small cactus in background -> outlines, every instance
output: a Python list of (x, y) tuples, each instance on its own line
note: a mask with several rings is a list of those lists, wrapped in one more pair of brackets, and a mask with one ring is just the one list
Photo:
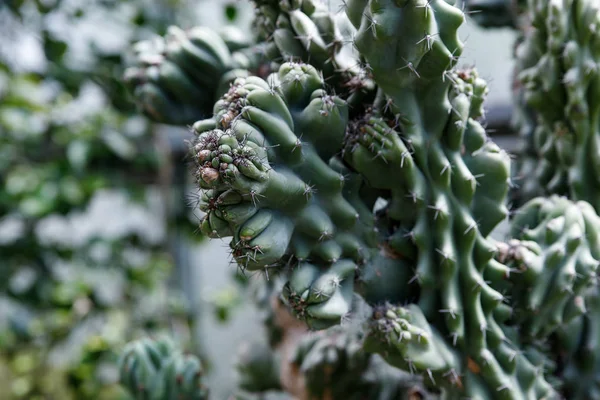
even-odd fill
[(522, 182), (521, 197), (526, 201), (530, 196), (556, 194), (566, 195), (575, 200), (587, 200), (597, 211), (600, 206), (600, 183), (597, 179), (599, 143), (598, 125), (594, 117), (599, 106), (593, 94), (598, 92), (598, 64), (600, 55), (596, 49), (598, 40), (597, 30), (599, 7), (596, 1), (554, 1), (550, 2), (532, 2), (528, 16), (531, 26), (516, 50), (516, 56), (518, 72), (517, 81), (523, 94), (521, 106), (526, 107), (534, 114), (534, 125), (528, 125), (530, 130), (526, 153), (532, 158), (516, 173)]
[[(474, 69), (457, 67), (463, 47), (457, 32), (467, 15), (448, 0), (347, 0), (338, 14), (310, 0), (257, 1), (253, 30), (265, 51), (271, 75), (240, 74), (219, 94), (211, 116), (195, 121), (190, 151), (195, 179), (203, 193), (201, 231), (211, 238), (230, 238), (231, 255), (242, 273), (257, 273), (267, 280), (258, 297), (269, 332), (269, 346), (246, 352), (238, 366), (242, 385), (234, 399), (294, 396), (305, 399), (362, 398), (390, 399), (405, 398), (547, 399), (566, 396), (597, 398), (599, 392), (594, 377), (600, 353), (594, 339), (598, 322), (597, 270), (600, 250), (596, 232), (600, 224), (593, 155), (597, 138), (593, 108), (596, 83), (595, 48), (600, 11), (587, 0), (533, 1), (526, 3), (471, 1), (466, 6), (483, 11), (480, 21), (488, 26), (521, 25), (525, 14), (532, 24), (518, 50), (521, 96), (528, 104), (521, 114), (535, 125), (535, 136), (528, 145), (543, 160), (526, 173), (536, 190), (523, 189), (519, 210), (508, 211), (507, 198), (525, 164), (517, 163), (518, 174), (511, 174), (511, 158), (488, 137), (481, 122), (487, 86)], [(507, 218), (513, 227), (506, 243), (490, 238), (495, 228)], [(494, 8), (505, 13), (488, 20)]]
[(198, 358), (192, 355), (182, 354), (177, 346), (167, 338), (154, 339), (144, 338), (127, 344), (119, 361), (121, 382), (133, 395), (135, 399), (144, 400), (168, 400), (172, 399), (191, 400), (204, 400), (208, 398), (208, 389), (202, 384), (203, 371), (202, 366)]

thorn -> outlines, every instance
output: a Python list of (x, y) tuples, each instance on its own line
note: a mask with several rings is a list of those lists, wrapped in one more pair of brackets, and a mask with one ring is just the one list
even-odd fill
[(414, 203), (416, 204), (418, 197), (415, 191), (410, 191), (408, 195), (405, 197), (412, 198), (413, 202)]
[[(431, 0), (426, 0), (428, 1), (424, 4), (426, 5), (420, 5), (414, 6), (417, 8), (424, 8), (425, 10), (425, 16), (427, 19), (430, 6)], [(434, 12), (432, 8), (431, 10), (432, 14)]]
[(345, 0), (340, 0), (341, 3), (339, 7), (337, 12), (339, 13), (346, 10), (348, 7), (347, 1)]
[(428, 367), (427, 372), (428, 374), (430, 379), (435, 386), (436, 384), (436, 383), (433, 377), (433, 375), (430, 369)]
[(375, 157), (372, 158), (372, 160), (374, 160), (379, 157), (382, 158), (383, 162), (384, 161), (387, 165), (388, 163), (381, 150), (380, 150), (376, 153)]
[(458, 339), (458, 335), (457, 333), (453, 333), (450, 335), (452, 338), (452, 342), (454, 347), (456, 347), (457, 339)]
[(442, 208), (438, 206), (428, 206), (429, 209), (431, 209), (435, 210), (434, 219), (434, 220), (438, 220), (437, 219), (440, 213), (443, 215), (447, 213), (446, 212), (445, 210), (442, 210)]
[(411, 374), (415, 374), (415, 369), (413, 361), (409, 359), (405, 360), (407, 362), (409, 369), (409, 370)]
[(377, 37), (376, 31), (376, 27), (378, 23), (377, 23), (376, 19), (372, 17), (372, 15), (368, 14), (370, 15), (366, 15), (366, 17), (370, 24), (369, 25), (368, 30), (369, 28), (372, 32), (373, 36)]
[(394, 102), (392, 98), (388, 98), (386, 101), (386, 103), (383, 109), (384, 113), (386, 113), (391, 110)]
[(426, 43), (428, 51), (430, 51), (432, 48), (432, 44), (434, 40), (433, 37), (439, 35), (439, 33), (431, 34), (425, 33), (425, 34), (424, 38), (420, 40), (416, 43), (417, 45), (425, 41), (426, 41)]
[(456, 319), (456, 315), (454, 310), (452, 309), (440, 309), (439, 312), (442, 313), (447, 313), (451, 315), (452, 319)]
[(407, 68), (417, 76), (417, 78), (420, 78), (420, 76), (418, 72), (414, 66), (412, 62), (408, 62), (407, 60), (403, 58), (404, 61), (408, 63), (403, 67), (398, 68), (397, 71)]
[(443, 259), (442, 264), (447, 261), (449, 260), (455, 262), (456, 262), (450, 255), (445, 252), (441, 250), (436, 248), (435, 251), (442, 256)]
[(451, 170), (451, 164), (449, 163), (447, 163), (443, 168), (440, 173), (440, 177), (441, 176), (448, 170), (452, 171)]
[(317, 190), (314, 187), (314, 185), (306, 184), (303, 195), (304, 194), (306, 197), (308, 201), (310, 195), (314, 194)]
[(300, 138), (297, 138), (296, 143), (295, 142), (293, 149), (292, 147), (292, 152), (294, 152), (297, 148), (301, 148), (303, 144)]
[(402, 151), (401, 158), (401, 168), (403, 168), (403, 166), (405, 158), (410, 156), (410, 153), (408, 151), (404, 151), (403, 153)]

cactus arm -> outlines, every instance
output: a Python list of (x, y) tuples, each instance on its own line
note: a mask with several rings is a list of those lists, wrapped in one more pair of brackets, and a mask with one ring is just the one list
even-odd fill
[[(304, 64), (285, 63), (267, 81), (254, 77), (238, 79), (216, 105), (214, 120), (195, 124), (198, 135), (192, 149), (199, 186), (212, 191), (203, 207), (207, 212), (202, 229), (214, 236), (234, 236), (231, 245), (236, 262), (244, 269), (275, 275), (290, 270), (290, 280), (283, 293), (283, 300), (314, 329), (321, 329), (339, 322), (350, 310), (353, 302), (355, 276), (359, 265), (370, 256), (368, 243), (375, 243), (371, 214), (359, 196), (360, 178), (348, 170), (337, 157), (348, 118), (347, 104), (336, 96), (328, 95), (323, 89), (323, 80), (314, 67)], [(328, 143), (328, 147), (316, 150), (315, 143)]]
[(178, 125), (186, 125), (209, 115), (215, 100), (237, 76), (247, 76), (251, 70), (257, 72), (265, 62), (264, 58), (268, 51), (266, 44), (253, 45), (229, 41), (229, 48), (227, 41), (231, 34), (222, 36), (206, 27), (196, 27), (184, 31), (172, 25), (164, 37), (138, 42), (134, 48), (134, 56), (136, 64), (125, 70), (124, 79), (140, 108), (145, 115), (157, 122)]

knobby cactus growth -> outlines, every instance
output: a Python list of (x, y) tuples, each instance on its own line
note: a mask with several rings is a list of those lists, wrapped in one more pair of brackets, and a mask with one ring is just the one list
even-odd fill
[[(179, 111), (202, 116), (200, 98), (211, 98), (213, 92), (199, 82), (185, 90), (197, 74), (230, 83), (213, 106), (213, 116), (193, 123), (195, 137), (190, 146), (193, 173), (203, 193), (201, 230), (208, 237), (230, 240), (231, 254), (242, 273), (259, 273), (265, 277), (258, 301), (266, 311), (271, 347), (242, 357), (239, 367), (243, 385), (234, 398), (264, 398), (268, 395), (311, 399), (364, 398), (424, 398), (519, 399), (600, 398), (596, 372), (599, 365), (597, 269), (600, 258), (595, 170), (597, 125), (595, 109), (599, 8), (590, 0), (529, 1), (523, 11), (531, 23), (517, 52), (524, 114), (535, 126), (525, 154), (538, 154), (541, 162), (516, 164), (534, 190), (515, 188), (509, 155), (489, 139), (482, 124), (487, 86), (474, 69), (458, 67), (463, 46), (457, 31), (466, 19), (464, 10), (442, 0), (347, 0), (338, 14), (311, 0), (256, 1), (255, 43), (245, 48), (263, 48), (260, 70), (272, 73), (238, 72), (234, 79), (227, 78), (227, 67), (204, 70), (198, 65), (177, 60), (183, 78), (149, 80), (154, 91), (173, 92), (172, 112), (147, 97), (139, 96), (140, 105), (159, 120), (177, 120)], [(139, 360), (123, 363), (123, 376), (135, 393), (147, 387), (127, 377), (141, 376), (158, 365), (138, 354)], [(513, 228), (506, 243), (490, 237), (492, 231), (506, 219)], [(522, 200), (520, 209), (508, 211), (508, 192)], [(177, 40), (192, 40), (193, 32), (178, 32)], [(180, 398), (200, 398), (195, 391)], [(186, 380), (184, 371), (175, 380)]]

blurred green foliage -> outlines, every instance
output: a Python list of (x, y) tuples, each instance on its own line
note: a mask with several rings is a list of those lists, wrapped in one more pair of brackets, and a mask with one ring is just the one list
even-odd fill
[(167, 285), (174, 265), (167, 243), (172, 227), (192, 232), (197, 228), (192, 217), (170, 214), (165, 205), (165, 161), (169, 156), (157, 143), (153, 126), (138, 114), (121, 81), (125, 50), (135, 41), (164, 32), (187, 3), (182, 1), (122, 0), (19, 0), (0, 3), (0, 388), (0, 399), (62, 400), (77, 399), (128, 399), (117, 383), (116, 359), (124, 343), (149, 331), (168, 331), (189, 339), (191, 320), (186, 301)]

